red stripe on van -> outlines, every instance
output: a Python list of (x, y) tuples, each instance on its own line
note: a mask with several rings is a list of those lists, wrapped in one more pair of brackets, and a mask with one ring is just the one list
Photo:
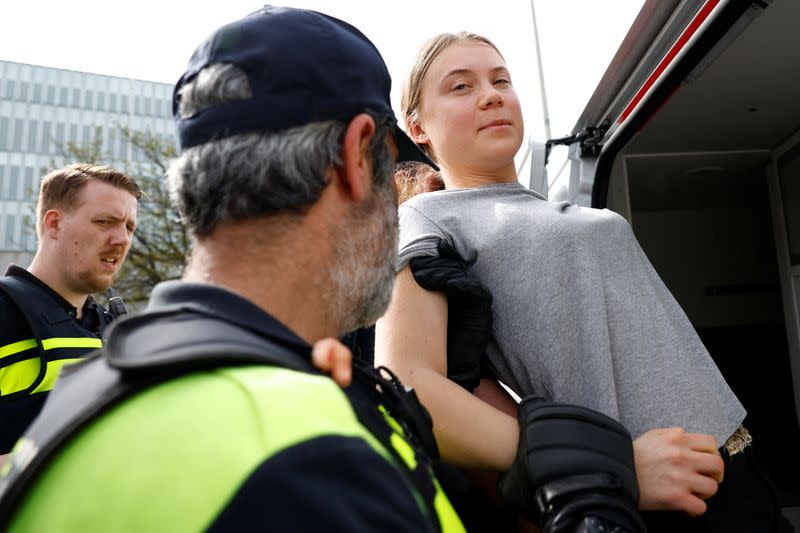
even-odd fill
[(720, 2), (720, 0), (707, 0), (705, 4), (693, 19), (670, 50), (637, 93), (629, 104), (617, 120), (617, 124), (622, 124), (656, 81), (700, 26), (708, 17), (713, 10)]

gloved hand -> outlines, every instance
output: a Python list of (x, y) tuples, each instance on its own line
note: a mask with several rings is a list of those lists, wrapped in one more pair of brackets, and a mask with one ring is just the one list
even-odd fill
[(447, 377), (471, 392), (477, 387), (481, 376), (481, 361), (491, 330), (491, 316), (492, 294), (479, 280), (470, 275), (466, 265), (452, 248), (446, 242), (440, 242), (438, 246), (439, 257), (421, 257), (410, 260), (410, 267), (417, 283), (426, 290), (444, 292), (448, 301), (447, 362)]
[(603, 414), (578, 406), (548, 402), (528, 397), (519, 406), (520, 439), (517, 456), (509, 471), (502, 475), (498, 484), (499, 491), (504, 500), (518, 509), (521, 514), (539, 525), (544, 533), (587, 531), (600, 531), (637, 533), (646, 531), (637, 512), (639, 494), (635, 471), (631, 437), (622, 425)]

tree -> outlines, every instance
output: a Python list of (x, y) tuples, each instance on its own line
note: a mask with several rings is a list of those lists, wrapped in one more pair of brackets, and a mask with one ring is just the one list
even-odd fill
[(190, 247), (190, 241), (186, 228), (177, 211), (171, 204), (166, 186), (165, 178), (169, 160), (177, 155), (173, 140), (148, 132), (133, 131), (126, 126), (115, 125), (124, 140), (133, 148), (127, 152), (137, 155), (121, 165), (114, 162), (112, 151), (104, 148), (101, 134), (95, 135), (93, 140), (84, 146), (70, 141), (59, 148), (66, 162), (87, 162), (111, 166), (124, 171), (136, 180), (144, 194), (138, 205), (138, 226), (135, 232), (131, 249), (114, 288), (132, 309), (140, 308), (146, 302), (153, 287), (159, 282), (180, 277), (185, 266)]

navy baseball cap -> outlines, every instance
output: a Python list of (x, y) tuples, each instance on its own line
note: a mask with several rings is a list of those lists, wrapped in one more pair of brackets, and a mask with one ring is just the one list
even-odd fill
[[(352, 25), (324, 14), (313, 11), (267, 5), (258, 11), (218, 29), (195, 50), (184, 73), (176, 84), (173, 94), (173, 111), (181, 151), (217, 139), (248, 132), (281, 130), (314, 122), (332, 120), (349, 120), (358, 114), (369, 111), (379, 117), (389, 118), (393, 126), (393, 135), (399, 152), (398, 161), (419, 161), (439, 169), (428, 157), (399, 127), (390, 103), (391, 78), (382, 57), (372, 42)], [(208, 108), (186, 118), (179, 115), (180, 90), (204, 68), (215, 63), (233, 64), (245, 72), (249, 80), (253, 97)]]

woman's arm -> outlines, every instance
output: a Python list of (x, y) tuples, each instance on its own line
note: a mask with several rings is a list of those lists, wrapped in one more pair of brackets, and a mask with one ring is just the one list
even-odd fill
[(376, 325), (375, 364), (388, 366), (405, 384), (413, 387), (433, 418), (433, 428), (443, 459), (460, 467), (504, 471), (510, 467), (517, 450), (519, 427), (516, 419), (485, 403), (447, 378), (447, 300), (442, 293), (426, 291), (416, 283), (410, 270), (407, 266), (397, 276), (391, 304), (386, 314)]
[[(447, 301), (442, 293), (427, 291), (418, 286), (408, 266), (398, 274), (390, 308), (377, 325), (375, 362), (393, 369), (404, 383), (413, 387), (433, 418), (435, 433), (443, 459), (464, 468), (507, 471), (516, 453), (519, 435), (518, 424), (507, 399), (499, 400), (499, 385), (482, 383), (474, 396), (447, 378), (446, 336), (447, 326)], [(677, 428), (648, 431), (633, 442), (637, 475), (641, 492), (640, 508), (679, 510), (695, 515), (706, 511), (703, 500), (716, 493), (716, 485), (722, 478), (722, 462), (711, 437), (689, 434)], [(484, 402), (493, 403), (498, 409)]]
[[(683, 511), (693, 516), (704, 513), (707, 507), (704, 501), (715, 494), (723, 476), (724, 465), (713, 436), (688, 433), (680, 428), (662, 428), (648, 431), (633, 441), (635, 465), (640, 492), (639, 509), (644, 510), (670, 510)], [(495, 380), (483, 379), (474, 394), (485, 402), (516, 418), (518, 405)], [(496, 484), (496, 475), (491, 478), (487, 472), (470, 478), (486, 490)]]

